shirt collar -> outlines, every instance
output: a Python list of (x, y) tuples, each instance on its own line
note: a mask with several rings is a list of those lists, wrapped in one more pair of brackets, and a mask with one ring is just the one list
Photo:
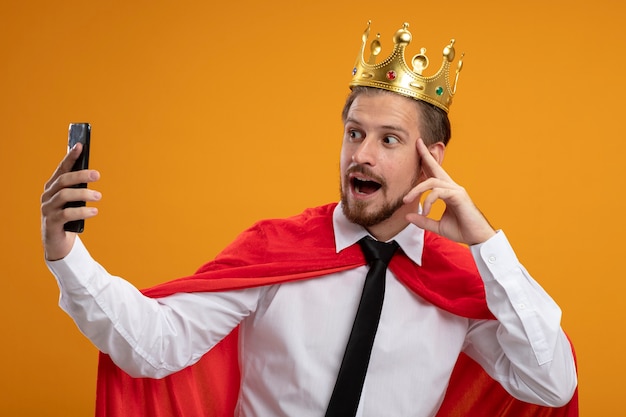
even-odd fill
[[(341, 202), (335, 208), (333, 214), (333, 222), (336, 250), (337, 253), (354, 244), (364, 237), (370, 235), (365, 228), (348, 220), (343, 213)], [(411, 223), (389, 241), (395, 240), (399, 245), (407, 256), (415, 263), (421, 266), (424, 241), (424, 230), (412, 224)]]

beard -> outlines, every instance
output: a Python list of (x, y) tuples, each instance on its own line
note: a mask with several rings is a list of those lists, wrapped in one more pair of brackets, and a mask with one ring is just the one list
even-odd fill
[[(354, 201), (350, 202), (348, 195), (350, 184), (348, 176), (350, 172), (358, 171), (368, 174), (369, 169), (360, 167), (355, 167), (346, 173), (344, 181), (340, 181), (340, 192), (341, 196), (342, 210), (347, 219), (353, 223), (360, 225), (366, 228), (376, 225), (390, 218), (399, 209), (404, 205), (403, 199), (406, 194), (419, 183), (417, 172), (412, 179), (411, 184), (406, 191), (401, 194), (398, 198), (391, 200), (387, 200), (387, 186), (385, 181), (381, 179), (381, 188), (377, 191), (380, 191), (384, 200), (382, 206), (376, 210), (368, 211), (368, 206), (372, 203), (361, 201)], [(342, 184), (346, 184), (345, 188)]]
[(350, 204), (345, 193), (342, 191), (341, 200), (342, 206), (342, 210), (347, 219), (353, 223), (360, 225), (366, 228), (379, 224), (388, 219), (404, 204), (402, 200), (403, 196), (394, 201), (385, 201), (382, 206), (378, 210), (369, 212), (367, 211), (368, 203), (361, 201), (355, 201)]

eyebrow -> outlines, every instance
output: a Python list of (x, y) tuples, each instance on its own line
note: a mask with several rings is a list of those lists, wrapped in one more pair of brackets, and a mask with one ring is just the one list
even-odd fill
[[(389, 130), (401, 133), (408, 136), (409, 132), (403, 128), (395, 125), (382, 125), (379, 129), (385, 130)], [(362, 124), (356, 119), (352, 117), (350, 117), (346, 118), (344, 125), (350, 122), (354, 123), (358, 125)]]

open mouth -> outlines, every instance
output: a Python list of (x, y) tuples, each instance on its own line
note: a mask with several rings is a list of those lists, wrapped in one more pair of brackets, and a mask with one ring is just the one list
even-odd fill
[(368, 195), (372, 194), (380, 189), (382, 185), (376, 181), (363, 179), (355, 177), (352, 177), (350, 180), (352, 188), (357, 194), (362, 195)]

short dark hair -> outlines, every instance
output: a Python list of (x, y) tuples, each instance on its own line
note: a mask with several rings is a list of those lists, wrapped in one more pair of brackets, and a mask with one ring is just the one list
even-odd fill
[[(451, 125), (447, 113), (438, 107), (424, 101), (415, 99), (410, 99), (415, 102), (422, 119), (422, 124), (420, 133), (426, 145), (430, 145), (439, 142), (447, 145), (451, 137)], [(345, 122), (349, 110), (355, 99), (360, 95), (393, 94), (397, 94), (392, 92), (378, 88), (359, 86), (354, 86), (347, 98), (342, 113), (342, 120)]]

